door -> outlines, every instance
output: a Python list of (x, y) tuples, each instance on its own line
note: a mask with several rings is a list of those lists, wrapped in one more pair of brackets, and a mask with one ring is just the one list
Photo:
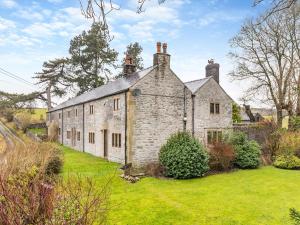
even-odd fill
[(72, 146), (75, 146), (76, 144), (76, 128), (72, 128), (71, 131), (71, 142)]
[(105, 159), (106, 157), (107, 159), (108, 144), (108, 139), (107, 130), (105, 130), (107, 129), (103, 130), (103, 143), (104, 155), (103, 153)]

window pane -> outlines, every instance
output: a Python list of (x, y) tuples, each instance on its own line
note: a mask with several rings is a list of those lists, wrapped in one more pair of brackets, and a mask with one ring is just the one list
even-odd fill
[(217, 131), (213, 131), (213, 143), (216, 143), (217, 141)]
[(119, 147), (121, 147), (121, 134), (119, 134)]
[(112, 134), (112, 147), (114, 147), (114, 134)]
[(207, 143), (210, 144), (212, 143), (212, 135), (211, 131), (208, 131), (207, 134)]
[(218, 114), (220, 113), (219, 104), (217, 104), (219, 103), (215, 104), (216, 110), (215, 109), (217, 115)]
[(214, 114), (214, 103), (210, 103), (210, 113), (213, 114)]

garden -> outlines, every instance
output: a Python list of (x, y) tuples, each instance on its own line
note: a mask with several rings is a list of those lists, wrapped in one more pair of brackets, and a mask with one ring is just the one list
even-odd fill
[[(6, 154), (7, 161), (15, 163), (5, 164), (0, 164), (0, 223), (5, 225), (18, 224), (83, 224), (87, 225), (98, 224), (279, 224), (299, 224), (300, 194), (299, 158), (300, 134), (297, 130), (280, 130), (274, 129), (262, 145), (253, 140), (249, 140), (246, 134), (242, 132), (229, 132), (224, 134), (221, 142), (216, 142), (208, 149), (189, 134), (182, 132), (172, 135), (162, 147), (159, 154), (160, 164), (147, 168), (147, 174), (134, 184), (125, 179), (119, 164), (110, 162), (86, 153), (79, 152), (56, 143), (46, 142), (39, 143), (33, 142), (24, 135), (26, 146), (17, 145), (15, 150)], [(268, 165), (264, 165), (262, 158), (267, 154), (271, 161)]]

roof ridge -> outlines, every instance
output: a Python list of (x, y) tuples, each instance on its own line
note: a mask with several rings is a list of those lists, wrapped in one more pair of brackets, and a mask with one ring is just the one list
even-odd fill
[(210, 78), (211, 77), (206, 77), (204, 78), (198, 79), (190, 81), (189, 81), (183, 83), (189, 83), (202, 80)]

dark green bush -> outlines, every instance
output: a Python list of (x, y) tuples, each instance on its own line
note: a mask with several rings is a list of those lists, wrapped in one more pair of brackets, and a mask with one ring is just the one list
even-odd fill
[(49, 158), (45, 168), (45, 173), (50, 176), (52, 175), (56, 175), (60, 173), (62, 169), (63, 165), (63, 162), (61, 154), (59, 151), (60, 150), (54, 150), (52, 154)]
[(293, 116), (290, 121), (289, 128), (294, 131), (299, 131), (300, 129), (300, 116)]
[(208, 163), (209, 161), (209, 157), (207, 152), (205, 148), (194, 138), (190, 134), (183, 132), (178, 132), (170, 137), (165, 145), (162, 146), (159, 157), (161, 163), (164, 167), (166, 176), (173, 177), (179, 179), (184, 179), (203, 176), (209, 169)]
[(300, 225), (300, 212), (293, 208), (291, 208), (290, 211), (290, 216), (293, 221), (295, 225)]
[(248, 140), (247, 135), (241, 132), (233, 132), (232, 134), (227, 137), (226, 142), (232, 145), (234, 149), (235, 153), (235, 159), (234, 164), (239, 167), (243, 169), (252, 168), (257, 168), (260, 164), (261, 147), (260, 146), (256, 141), (252, 140)]
[(300, 169), (300, 159), (297, 157), (293, 155), (279, 155), (281, 156), (277, 156), (273, 164), (275, 167), (283, 169)]

